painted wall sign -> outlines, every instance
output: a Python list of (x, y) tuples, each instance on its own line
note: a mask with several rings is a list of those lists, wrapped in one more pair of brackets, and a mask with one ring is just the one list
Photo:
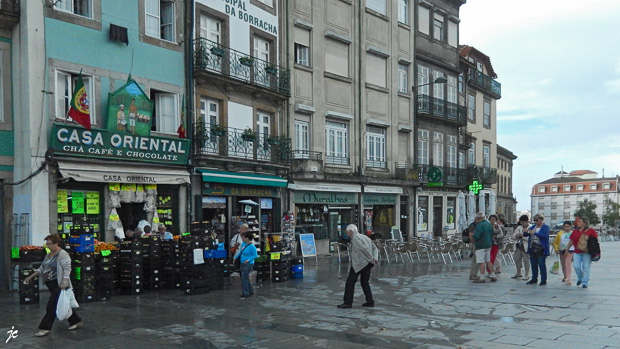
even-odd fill
[(278, 35), (278, 28), (277, 23), (271, 23), (259, 15), (265, 11), (252, 5), (247, 6), (249, 1), (237, 0), (220, 0), (225, 3), (225, 13), (230, 16), (270, 33), (276, 36)]
[(303, 203), (308, 204), (308, 203), (329, 204), (356, 204), (356, 195), (353, 193), (340, 193), (318, 192), (311, 192), (295, 191), (294, 197), (297, 204)]
[(203, 195), (208, 195), (241, 196), (258, 197), (279, 197), (278, 190), (267, 187), (250, 187), (238, 186), (229, 185), (221, 183), (203, 183)]
[(146, 137), (150, 136), (153, 107), (153, 103), (134, 80), (129, 80), (126, 84), (115, 91), (109, 94), (108, 103), (107, 126), (108, 131), (114, 130), (120, 133), (124, 133)]
[(362, 203), (365, 205), (396, 205), (397, 199), (396, 201), (397, 196), (395, 195), (377, 194), (373, 194), (365, 193), (362, 199)]

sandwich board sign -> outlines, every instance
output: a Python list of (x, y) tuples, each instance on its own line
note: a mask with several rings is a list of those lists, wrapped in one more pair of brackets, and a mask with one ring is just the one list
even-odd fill
[(315, 246), (314, 234), (299, 234), (300, 244), (302, 256), (304, 258), (309, 257), (313, 257), (317, 258), (316, 245)]

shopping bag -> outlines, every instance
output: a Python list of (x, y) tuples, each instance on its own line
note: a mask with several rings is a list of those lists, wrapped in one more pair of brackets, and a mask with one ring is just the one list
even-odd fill
[(56, 313), (58, 320), (62, 321), (68, 319), (72, 314), (71, 302), (69, 297), (66, 292), (66, 290), (62, 290), (61, 292), (58, 300)]
[(558, 274), (559, 268), (559, 261), (556, 260), (552, 266), (549, 272), (553, 274)]
[(64, 291), (69, 298), (71, 308), (78, 308), (79, 306), (79, 305), (76, 300), (75, 297), (73, 290), (69, 288), (68, 288), (65, 290)]

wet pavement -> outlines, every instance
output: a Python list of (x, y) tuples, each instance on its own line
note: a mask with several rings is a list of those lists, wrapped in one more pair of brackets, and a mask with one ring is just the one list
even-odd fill
[[(32, 305), (20, 305), (17, 293), (0, 292), (0, 305), (3, 311), (0, 316), (1, 348), (292, 348), (508, 348), (512, 347), (559, 348), (620, 348), (620, 302), (618, 274), (620, 267), (619, 241), (601, 243), (602, 260), (593, 264), (589, 289), (562, 284), (560, 275), (549, 274), (548, 286), (525, 285), (525, 281), (511, 279), (515, 269), (513, 265), (505, 266), (496, 283), (474, 284), (468, 280), (469, 259), (451, 264), (420, 262), (408, 263), (383, 263), (372, 270), (371, 284), (376, 302), (376, 308), (360, 307), (365, 300), (358, 282), (353, 309), (339, 309), (335, 306), (341, 303), (349, 263), (338, 264), (338, 257), (319, 257), (317, 266), (314, 259), (306, 260), (304, 278), (281, 283), (267, 282), (255, 289), (256, 294), (248, 299), (240, 299), (240, 288), (236, 286), (202, 295), (186, 296), (179, 290), (148, 291), (140, 296), (115, 296), (109, 301), (82, 304), (79, 313), (84, 319), (85, 327), (76, 331), (68, 331), (66, 322), (57, 322), (49, 336), (38, 338), (34, 336), (48, 297), (46, 292), (41, 292), (41, 303)], [(17, 337), (5, 342), (12, 327), (17, 331)]]

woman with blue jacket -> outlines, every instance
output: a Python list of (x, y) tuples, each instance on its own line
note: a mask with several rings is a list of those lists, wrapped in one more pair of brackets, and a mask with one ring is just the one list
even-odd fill
[(537, 284), (539, 271), (540, 269), (541, 279), (540, 286), (543, 286), (547, 284), (547, 280), (546, 257), (549, 256), (549, 233), (550, 229), (548, 225), (544, 224), (544, 217), (541, 213), (534, 215), (534, 225), (530, 226), (527, 232), (523, 232), (523, 237), (529, 237), (528, 252), (530, 256), (530, 260), (532, 272), (532, 279), (525, 284)]
[(250, 231), (245, 231), (241, 236), (243, 242), (234, 258), (240, 258), (240, 265), (241, 283), (242, 293), (241, 298), (246, 298), (254, 294), (254, 291), (250, 282), (249, 276), (254, 266), (254, 260), (258, 257), (256, 248), (253, 243), (253, 233)]

